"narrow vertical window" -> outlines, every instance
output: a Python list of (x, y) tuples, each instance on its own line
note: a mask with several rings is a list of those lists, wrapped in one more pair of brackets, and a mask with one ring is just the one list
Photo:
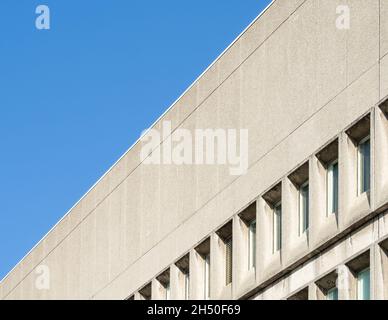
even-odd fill
[(156, 278), (158, 281), (161, 287), (160, 286), (161, 291), (157, 293), (159, 294), (160, 292), (160, 298), (166, 300), (170, 300), (171, 296), (170, 283), (170, 269), (167, 269), (157, 277)]
[(233, 243), (232, 238), (230, 238), (225, 241), (225, 267), (226, 281), (226, 285), (229, 285), (232, 281), (232, 268), (233, 254), (232, 247)]
[[(325, 202), (322, 202), (322, 207), (325, 206), (326, 217), (328, 217), (333, 214), (338, 215), (339, 197), (339, 141), (340, 140), (336, 139), (327, 145), (316, 154), (316, 158), (318, 159), (318, 164), (319, 168), (325, 169), (325, 176), (322, 175), (322, 179), (325, 184), (325, 195), (326, 197)], [(317, 177), (319, 182), (321, 176), (320, 171), (322, 170), (318, 169), (317, 173), (319, 173)], [(320, 197), (316, 199), (320, 202)], [(318, 190), (320, 189), (319, 183)]]
[(304, 234), (308, 235), (307, 231), (309, 227), (309, 177), (310, 161), (306, 161), (306, 162), (293, 172), (288, 177), (293, 186), (289, 185), (292, 189), (292, 194), (295, 195), (290, 202), (295, 213), (295, 222), (293, 228), (295, 228), (295, 232), (301, 236)]
[(316, 286), (316, 298), (319, 300), (338, 300), (338, 289), (337, 285), (338, 279), (338, 274), (337, 270), (335, 270), (328, 274), (327, 274), (322, 278), (315, 282)]
[(170, 300), (171, 295), (170, 284), (169, 282), (168, 282), (165, 287), (165, 300)]
[[(200, 264), (200, 277), (198, 285), (199, 285), (202, 295), (202, 299), (206, 300), (210, 299), (211, 283), (211, 257), (210, 242), (210, 238), (207, 238), (195, 248), (195, 253), (194, 257)], [(189, 269), (189, 257), (186, 264), (188, 271)]]
[(281, 243), (282, 235), (281, 231), (282, 227), (282, 211), (281, 202), (280, 202), (274, 206), (273, 217), (273, 251), (274, 253), (280, 250), (281, 248)]
[(338, 161), (336, 160), (329, 165), (327, 169), (327, 213), (330, 214), (337, 213), (338, 211)]
[(357, 274), (357, 299), (360, 300), (370, 300), (370, 268), (367, 268)]
[(190, 283), (190, 275), (188, 272), (184, 274), (184, 284), (185, 288), (184, 286), (185, 292), (184, 290), (185, 296), (185, 300), (189, 300)]
[(308, 295), (308, 288), (306, 288), (302, 290), (288, 298), (287, 300), (309, 300)]
[(358, 184), (359, 194), (361, 194), (370, 190), (370, 138), (369, 136), (360, 141), (360, 142), (358, 146)]
[(248, 245), (249, 249), (249, 259), (248, 263), (249, 265), (249, 269), (251, 269), (255, 268), (256, 264), (256, 220), (254, 220), (250, 223), (249, 228), (249, 241)]
[(140, 296), (140, 300), (151, 300), (152, 294), (152, 286), (150, 282), (149, 284), (148, 284), (140, 290), (139, 291)]
[(207, 254), (204, 259), (204, 296), (207, 301), (210, 297), (210, 254)]
[(178, 279), (177, 286), (176, 288), (177, 290), (176, 298), (188, 300), (189, 299), (190, 283), (190, 253), (188, 253), (174, 264), (177, 266), (179, 273)]
[(301, 234), (305, 233), (308, 229), (309, 225), (309, 182), (307, 181), (300, 187), (299, 192), (299, 214), (300, 234)]
[(273, 247), (269, 249), (272, 250), (272, 254), (273, 254), (281, 250), (282, 244), (282, 184), (278, 183), (262, 196), (266, 202), (265, 211), (268, 216), (268, 225), (267, 225), (269, 229), (267, 241)]
[[(242, 267), (247, 270), (252, 270), (256, 268), (256, 227), (257, 207), (257, 203), (253, 202), (238, 214), (238, 220), (240, 225), (244, 243), (244, 252), (241, 254), (245, 257), (242, 263)], [(233, 232), (231, 223), (229, 229), (229, 230), (222, 235), (221, 234), (221, 238), (224, 242), (232, 236)]]
[(370, 300), (371, 291), (370, 284), (370, 264), (371, 260), (370, 249), (350, 261), (346, 264), (350, 272), (353, 281), (349, 283), (352, 285), (350, 293), (351, 293), (350, 299), (363, 300)]

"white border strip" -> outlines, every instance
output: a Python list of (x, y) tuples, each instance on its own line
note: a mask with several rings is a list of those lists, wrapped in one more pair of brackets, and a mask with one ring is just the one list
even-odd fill
[(6, 274), (0, 282), (0, 285), (8, 277), (27, 256), (49, 235), (70, 213), (95, 187), (105, 176), (109, 174), (112, 169), (127, 155), (136, 144), (140, 141), (141, 137), (148, 133), (150, 129), (154, 127), (175, 105), (204, 75), (209, 69), (215, 65), (215, 64), (242, 36), (267, 10), (271, 7), (276, 0), (272, 0), (264, 10), (247, 26), (227, 48), (222, 52), (196, 80), (182, 93), (162, 115), (145, 131), (139, 139), (134, 142), (124, 154), (120, 157), (92, 187), (71, 207), (61, 219), (57, 222), (27, 254)]

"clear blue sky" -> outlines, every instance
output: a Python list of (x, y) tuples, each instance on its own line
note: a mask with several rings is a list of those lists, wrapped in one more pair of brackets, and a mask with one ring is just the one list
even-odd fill
[[(142, 130), (150, 126), (235, 38), (268, 4), (271, 0), (168, 0), (164, 1), (124, 0), (47, 0), (43, 1), (21, 0), (2, 0), (0, 15), (0, 264), (0, 280), (17, 263), (127, 149), (139, 136)], [(40, 4), (49, 5), (51, 12), (51, 31), (38, 31), (35, 27), (35, 8)]]

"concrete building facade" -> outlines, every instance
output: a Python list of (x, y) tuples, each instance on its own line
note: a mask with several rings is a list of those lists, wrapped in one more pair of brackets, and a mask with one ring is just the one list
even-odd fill
[[(231, 175), (227, 165), (170, 164), (150, 165), (141, 160), (142, 142), (138, 141), (0, 283), (0, 299), (369, 299), (388, 299), (388, 0), (275, 0), (168, 110), (152, 127), (160, 130), (164, 121), (171, 122), (173, 136), (178, 129), (216, 128), (249, 130), (247, 174)], [(166, 148), (164, 139), (157, 148)]]

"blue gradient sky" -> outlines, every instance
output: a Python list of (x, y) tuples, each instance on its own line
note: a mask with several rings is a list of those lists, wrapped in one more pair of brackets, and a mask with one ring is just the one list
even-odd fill
[[(271, 1), (267, 0), (199, 0), (193, 1), (171, 0), (164, 1), (124, 0), (48, 0), (44, 1), (20, 0), (2, 0), (0, 15), (0, 250), (0, 280), (17, 263), (127, 149), (139, 136), (142, 130), (150, 126), (171, 104)], [(35, 28), (35, 8), (40, 4), (49, 5), (51, 12), (51, 31), (40, 31)]]

